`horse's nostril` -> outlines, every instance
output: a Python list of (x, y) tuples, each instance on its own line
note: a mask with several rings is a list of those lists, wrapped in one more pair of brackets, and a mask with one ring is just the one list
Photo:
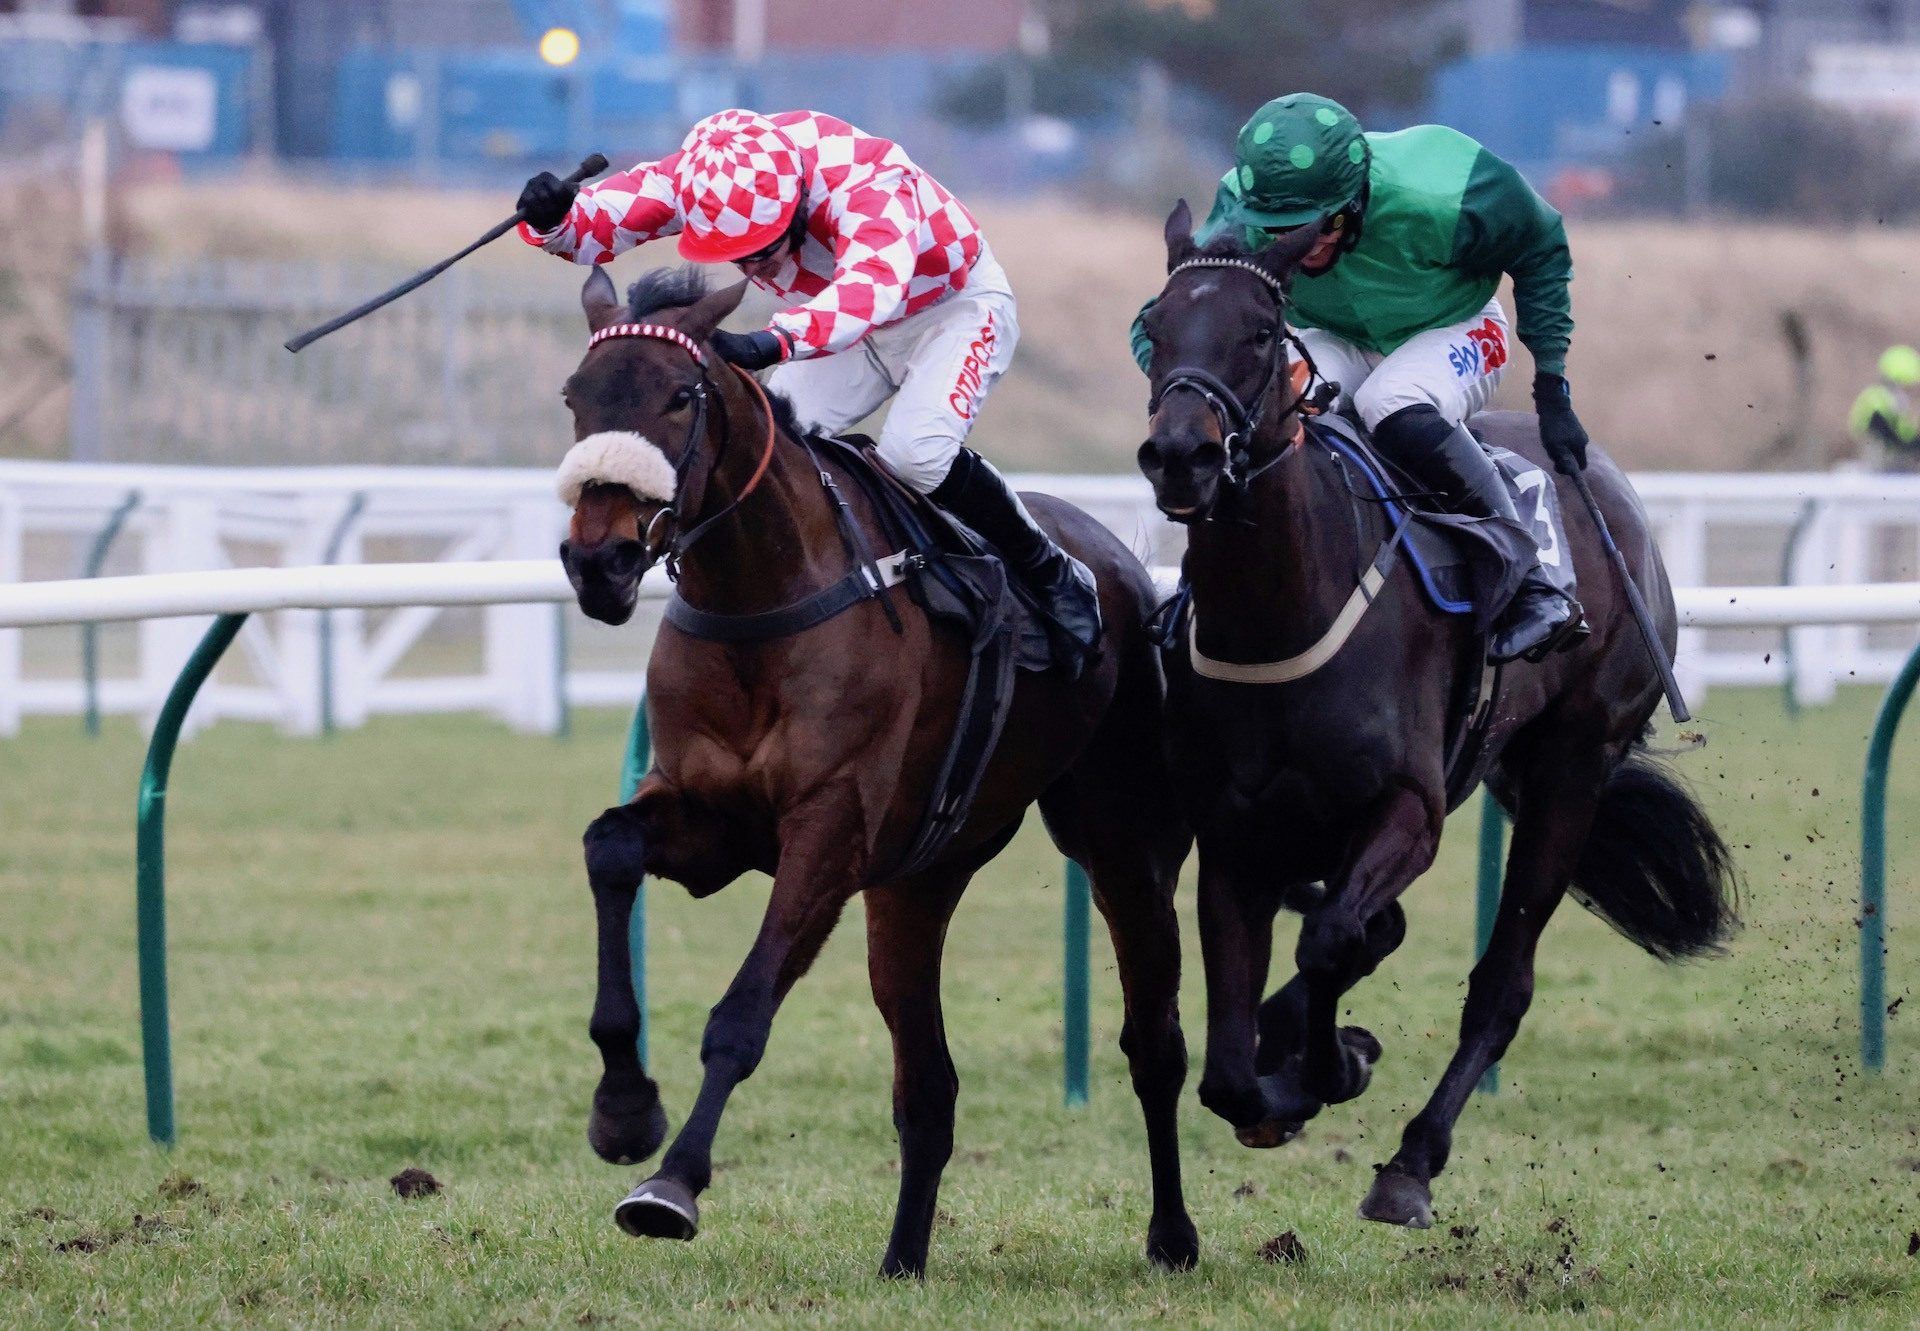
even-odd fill
[(1161, 458), (1159, 449), (1155, 440), (1148, 438), (1139, 448), (1136, 455), (1137, 463), (1141, 468), (1156, 470), (1161, 466)]
[(614, 542), (606, 554), (606, 566), (610, 577), (623, 581), (636, 575), (644, 565), (646, 558), (646, 545), (641, 541), (623, 538)]
[(1202, 444), (1194, 450), (1192, 457), (1193, 469), (1197, 472), (1205, 472), (1223, 469), (1227, 460), (1226, 451), (1221, 444), (1210, 441)]

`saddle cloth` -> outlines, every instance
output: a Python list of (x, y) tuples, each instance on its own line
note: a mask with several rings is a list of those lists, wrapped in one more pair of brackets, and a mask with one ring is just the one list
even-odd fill
[[(1309, 435), (1361, 474), (1370, 497), (1379, 503), (1391, 529), (1405, 523), (1404, 547), (1426, 597), (1443, 613), (1478, 616), (1489, 586), (1514, 586), (1525, 570), (1509, 570), (1496, 546), (1479, 535), (1473, 522), (1434, 508), (1411, 479), (1385, 461), (1356, 422), (1332, 413), (1307, 420)], [(1555, 586), (1572, 597), (1575, 587), (1556, 487), (1546, 470), (1508, 449), (1484, 445), (1510, 490), (1521, 523), (1533, 533), (1544, 573)]]

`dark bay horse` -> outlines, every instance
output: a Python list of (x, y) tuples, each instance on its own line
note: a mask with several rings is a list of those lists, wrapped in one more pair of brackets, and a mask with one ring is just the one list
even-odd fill
[[(1122, 1041), (1145, 1117), (1154, 1195), (1146, 1251), (1162, 1267), (1192, 1266), (1199, 1246), (1182, 1197), (1175, 1113), (1187, 1062), (1177, 1009), (1179, 958), (1172, 890), (1192, 837), (1166, 792), (1161, 665), (1144, 627), (1155, 595), (1145, 568), (1099, 523), (1062, 501), (1028, 495), (1036, 519), (1097, 574), (1105, 628), (1098, 661), (1075, 681), (1059, 670), (1020, 674), (1015, 699), (967, 823), (926, 870), (900, 875), (954, 723), (968, 648), (895, 589), (805, 629), (762, 641), (722, 643), (663, 624), (647, 668), (654, 764), (631, 801), (592, 822), (584, 841), (599, 930), (599, 982), (590, 1031), (605, 1061), (588, 1129), (595, 1151), (618, 1164), (648, 1158), (667, 1132), (656, 1086), (635, 1056), (638, 1023), (625, 940), (641, 875), (665, 876), (704, 898), (751, 869), (774, 877), (760, 934), (705, 1028), (699, 1098), (657, 1171), (624, 1201), (615, 1216), (630, 1234), (691, 1239), (724, 1104), (760, 1061), (778, 1004), (810, 965), (851, 897), (864, 893), (872, 993), (894, 1040), (894, 1119), (902, 1152), (897, 1210), (882, 1273), (923, 1274), (941, 1172), (951, 1153), (957, 1083), (943, 1028), (939, 977), (946, 926), (969, 879), (1004, 847), (1036, 800), (1056, 844), (1086, 868), (1116, 949), (1126, 1005)], [(746, 615), (789, 606), (841, 580), (852, 564), (833, 506), (843, 497), (875, 552), (888, 549), (864, 492), (832, 453), (810, 456), (785, 405), (703, 346), (740, 300), (745, 284), (709, 294), (696, 273), (647, 274), (624, 303), (598, 269), (582, 295), (594, 342), (565, 388), (578, 442), (561, 476), (575, 513), (561, 556), (585, 613), (615, 625), (632, 615), (640, 578), (671, 542), (681, 599), (709, 615)]]
[[(1531, 1001), (1536, 940), (1567, 890), (1632, 941), (1665, 960), (1713, 952), (1734, 927), (1730, 853), (1691, 796), (1646, 755), (1642, 741), (1661, 692), (1652, 663), (1591, 523), (1569, 502), (1568, 539), (1593, 637), (1576, 652), (1506, 669), (1483, 748), (1448, 782), (1450, 723), (1482, 669), (1486, 643), (1470, 618), (1434, 611), (1402, 559), (1369, 598), (1354, 599), (1388, 521), (1349, 491), (1350, 475), (1323, 448), (1300, 446), (1307, 367), (1290, 360), (1284, 321), (1287, 280), (1318, 230), (1310, 225), (1253, 254), (1224, 241), (1197, 249), (1184, 201), (1167, 222), (1169, 281), (1148, 317), (1154, 411), (1138, 460), (1164, 513), (1187, 525), (1193, 632), (1169, 652), (1169, 715), (1177, 788), (1186, 796), (1199, 848), (1199, 908), (1209, 1007), (1201, 1098), (1251, 1146), (1279, 1146), (1325, 1105), (1349, 1100), (1364, 1090), (1381, 1047), (1366, 1030), (1336, 1024), (1341, 998), (1404, 940), (1401, 893), (1432, 864), (1448, 808), (1484, 780), (1515, 822), (1504, 887), (1490, 944), (1471, 974), (1456, 1054), (1360, 1207), (1365, 1218), (1422, 1228), (1431, 1223), (1431, 1181), (1447, 1164), (1455, 1123), (1480, 1075), (1504, 1053)], [(1623, 473), (1597, 449), (1586, 475), (1673, 652), (1677, 635), (1673, 597), (1644, 513)], [(1281, 906), (1303, 913), (1294, 977), (1263, 1003), (1275, 914)], [(1488, 440), (1544, 465), (1533, 416), (1491, 412), (1474, 422)], [(1288, 683), (1236, 681), (1234, 667), (1307, 662)], [(1355, 607), (1361, 616), (1342, 643), (1335, 625)]]

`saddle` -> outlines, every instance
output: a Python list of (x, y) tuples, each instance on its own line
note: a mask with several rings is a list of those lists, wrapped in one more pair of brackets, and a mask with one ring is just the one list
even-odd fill
[[(1435, 609), (1448, 614), (1474, 615), (1482, 633), (1528, 569), (1514, 566), (1504, 551), (1482, 534), (1476, 521), (1444, 510), (1407, 474), (1381, 455), (1360, 425), (1343, 416), (1328, 414), (1308, 420), (1308, 436), (1361, 475), (1369, 498), (1380, 504), (1391, 526), (1405, 524), (1404, 545), (1423, 592)], [(1468, 423), (1506, 481), (1521, 521), (1534, 534), (1543, 570), (1554, 585), (1571, 597), (1574, 591), (1557, 491), (1544, 469), (1510, 450), (1486, 445), (1484, 437)]]
[[(694, 609), (674, 594), (666, 604), (666, 621), (695, 637), (731, 642), (765, 641), (811, 628), (865, 600), (878, 600), (897, 633), (903, 626), (889, 593), (896, 585), (936, 623), (956, 632), (967, 648), (970, 662), (951, 737), (911, 847), (889, 876), (905, 876), (931, 865), (965, 822), (1010, 710), (1017, 670), (1042, 671), (1053, 663), (1051, 646), (1029, 594), (1010, 577), (1004, 561), (987, 541), (899, 480), (879, 457), (871, 440), (858, 435), (840, 438), (819, 436), (804, 441), (832, 505), (854, 569), (836, 583), (792, 605), (752, 616), (718, 615)], [(823, 458), (831, 460), (876, 513), (888, 554), (875, 555)]]

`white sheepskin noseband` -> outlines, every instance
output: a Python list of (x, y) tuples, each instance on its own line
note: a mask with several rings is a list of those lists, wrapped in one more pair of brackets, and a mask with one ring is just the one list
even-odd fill
[(562, 461), (555, 478), (558, 495), (568, 507), (576, 507), (585, 486), (594, 483), (623, 485), (641, 499), (671, 504), (675, 493), (675, 467), (660, 449), (642, 435), (627, 431), (606, 431), (590, 435), (575, 444)]

